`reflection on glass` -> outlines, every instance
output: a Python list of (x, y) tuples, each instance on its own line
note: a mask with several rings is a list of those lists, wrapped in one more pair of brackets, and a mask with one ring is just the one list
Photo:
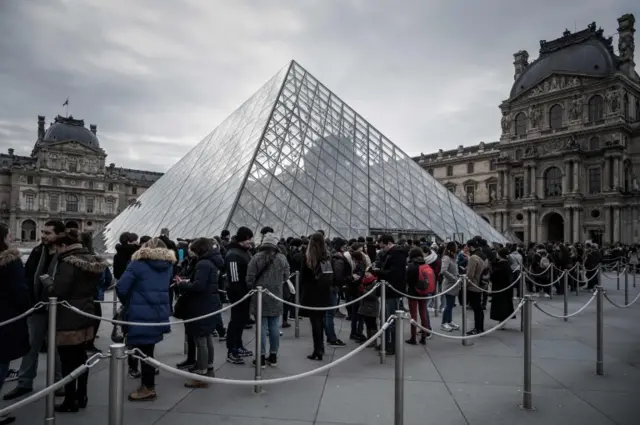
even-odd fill
[(488, 241), (505, 242), (505, 238), (386, 138), (299, 65), (293, 62), (275, 76), (186, 155), (132, 205), (112, 221), (98, 238), (98, 245), (113, 251), (121, 232), (132, 231), (140, 234), (157, 235), (162, 227), (170, 228), (172, 237), (217, 236), (225, 227), (234, 232), (239, 226), (248, 226), (257, 233), (264, 226), (273, 227), (279, 237), (300, 236), (322, 228), (329, 237), (351, 238), (377, 231), (399, 231), (404, 233), (433, 234), (443, 240), (462, 234), (465, 239), (479, 234)]

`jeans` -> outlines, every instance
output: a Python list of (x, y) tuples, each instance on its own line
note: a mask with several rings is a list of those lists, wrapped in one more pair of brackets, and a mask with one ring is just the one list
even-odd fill
[[(220, 334), (218, 335), (223, 336), (224, 332), (225, 332), (223, 319), (221, 314), (219, 314), (214, 316), (215, 326), (215, 330)], [(216, 293), (213, 298), (214, 298), (213, 308), (215, 312), (222, 309), (222, 303), (219, 295)]]
[(195, 367), (196, 371), (195, 373), (203, 374), (207, 373), (208, 368), (213, 368), (214, 360), (214, 350), (213, 337), (210, 333), (209, 335), (201, 337), (197, 337), (195, 340), (196, 350), (196, 362)]
[(324, 354), (325, 351), (324, 346), (323, 332), (324, 324), (324, 319), (325, 315), (323, 311), (308, 310), (308, 315), (310, 320), (312, 332), (313, 346), (314, 354)]
[(266, 347), (267, 333), (268, 333), (269, 345), (269, 354), (278, 354), (279, 345), (280, 339), (280, 316), (262, 316), (261, 343), (261, 354), (265, 357), (267, 352)]
[(442, 315), (442, 325), (447, 324), (453, 321), (452, 315), (452, 311), (455, 303), (456, 296), (447, 294), (444, 295), (445, 302), (445, 306)]
[[(141, 362), (141, 384), (145, 387), (152, 390), (155, 388), (155, 368), (151, 366), (145, 362)], [(155, 344), (150, 344), (148, 345), (140, 345), (130, 347), (132, 348), (136, 348), (140, 350), (143, 354), (149, 357), (153, 357), (154, 354)], [(137, 359), (133, 359), (136, 361), (135, 369), (137, 369)], [(129, 367), (131, 367), (131, 363), (129, 363)]]
[[(85, 342), (77, 345), (59, 346), (58, 348), (59, 356), (61, 364), (62, 372), (65, 377), (69, 375), (76, 369), (86, 362), (87, 358)], [(65, 400), (72, 402), (76, 400), (81, 401), (87, 396), (88, 370), (75, 380), (70, 382), (65, 385)]]
[[(390, 316), (394, 315), (401, 305), (401, 298), (387, 298), (385, 304), (384, 308), (385, 314), (385, 323)], [(389, 326), (385, 332), (386, 351), (391, 351), (392, 353), (395, 349), (395, 326)]]
[[(335, 332), (334, 317), (335, 317), (336, 309), (332, 309), (325, 312), (324, 321), (324, 325), (327, 341), (332, 342), (337, 340), (337, 336)], [(329, 306), (334, 306), (338, 305), (338, 291), (335, 286), (331, 286), (329, 293)]]
[(226, 343), (228, 351), (227, 352), (237, 354), (238, 349), (243, 348), (242, 338), (242, 334), (250, 316), (250, 299), (247, 299), (236, 306), (231, 308), (231, 315), (227, 330), (227, 339)]
[(351, 335), (362, 335), (364, 326), (364, 320), (363, 316), (358, 313), (359, 308), (361, 303), (354, 303), (349, 306), (351, 319)]
[[(40, 313), (36, 313), (27, 318), (30, 344), (31, 347), (29, 351), (22, 359), (20, 367), (17, 387), (25, 389), (33, 389), (33, 381), (36, 377), (39, 357), (39, 352), (45, 340), (48, 330), (48, 316)], [(56, 352), (55, 369), (55, 378), (56, 382), (62, 379), (60, 360), (57, 350)]]
[(482, 293), (478, 292), (467, 291), (467, 297), (468, 301), (473, 311), (474, 315), (474, 329), (478, 332), (484, 332), (484, 312), (482, 308)]
[[(416, 321), (419, 313), (420, 317), (420, 323), (423, 328), (431, 329), (430, 321), (427, 309), (427, 300), (423, 300), (409, 299), (408, 301), (409, 305), (410, 315), (413, 320)], [(416, 338), (417, 329), (415, 325), (411, 325), (411, 338), (414, 339)], [(426, 334), (421, 329), (421, 335)]]

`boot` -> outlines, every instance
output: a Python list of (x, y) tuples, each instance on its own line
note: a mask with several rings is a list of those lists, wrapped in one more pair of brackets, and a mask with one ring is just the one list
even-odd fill
[(76, 399), (79, 408), (83, 409), (87, 407), (88, 401), (87, 391), (88, 383), (88, 372), (84, 372), (81, 376), (78, 377), (77, 382)]
[(128, 396), (129, 401), (135, 402), (146, 401), (154, 401), (157, 397), (155, 390), (146, 387), (142, 385)]

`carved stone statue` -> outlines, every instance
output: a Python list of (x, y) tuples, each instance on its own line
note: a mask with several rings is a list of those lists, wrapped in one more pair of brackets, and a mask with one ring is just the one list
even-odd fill
[(541, 118), (541, 113), (540, 108), (536, 105), (532, 105), (529, 110), (529, 117), (532, 128), (535, 128), (539, 126)]
[(497, 197), (496, 192), (496, 187), (494, 186), (490, 186), (490, 194), (489, 192), (490, 199), (491, 201), (495, 201)]
[(504, 133), (509, 133), (510, 130), (512, 117), (509, 113), (503, 112), (501, 120), (501, 124), (503, 132)]
[(612, 89), (608, 91), (606, 96), (608, 105), (609, 105), (609, 109), (611, 112), (615, 112), (619, 110), (620, 104), (620, 92), (616, 89)]
[(571, 105), (569, 111), (570, 118), (573, 120), (579, 120), (582, 116), (582, 112), (584, 104), (584, 96), (575, 94), (571, 102)]
[(530, 145), (526, 148), (525, 152), (525, 156), (530, 157), (530, 156), (534, 156), (537, 154), (537, 150), (535, 146), (531, 145)]
[(459, 145), (457, 151), (457, 152), (459, 155), (463, 154), (464, 150), (464, 149), (463, 145)]
[(467, 194), (467, 203), (472, 204), (474, 203), (474, 193), (472, 191), (468, 191)]

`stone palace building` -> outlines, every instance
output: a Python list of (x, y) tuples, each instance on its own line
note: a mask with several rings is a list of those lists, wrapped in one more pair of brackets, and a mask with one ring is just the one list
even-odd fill
[(449, 189), (463, 199), (497, 229), (524, 242), (548, 241), (583, 242), (590, 240), (601, 244), (640, 242), (640, 79), (635, 69), (634, 56), (635, 16), (628, 14), (618, 18), (618, 54), (614, 52), (612, 38), (605, 38), (594, 22), (576, 34), (566, 30), (561, 37), (551, 41), (540, 40), (539, 57), (530, 63), (527, 51), (514, 53), (514, 83), (507, 99), (500, 104), (502, 134), (499, 141), (418, 156), (414, 159)]
[(105, 167), (106, 153), (100, 146), (97, 136), (97, 126), (91, 124), (88, 130), (84, 125), (84, 121), (68, 117), (57, 116), (45, 131), (45, 116), (38, 116), (37, 131), (37, 140), (30, 156), (15, 155), (13, 149), (9, 149), (7, 154), (0, 154), (0, 222), (8, 224), (16, 240), (31, 242), (39, 239), (39, 232), (46, 221), (53, 219), (63, 220), (68, 228), (77, 228), (82, 231), (99, 231), (129, 204), (135, 202), (137, 197), (163, 175), (161, 173), (121, 168), (111, 164)]

